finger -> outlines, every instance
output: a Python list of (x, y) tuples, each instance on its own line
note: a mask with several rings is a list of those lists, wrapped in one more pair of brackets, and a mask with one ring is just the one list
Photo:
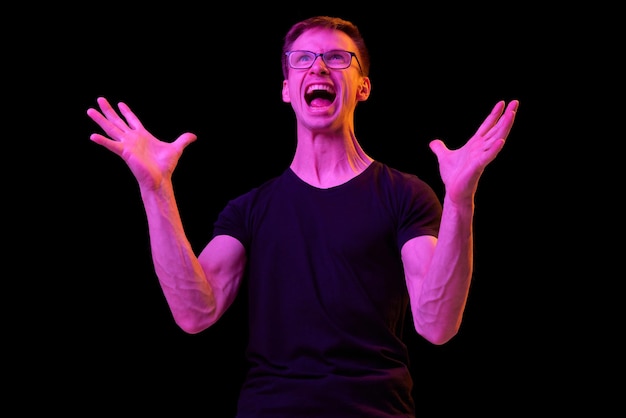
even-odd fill
[(120, 129), (101, 113), (95, 109), (91, 108), (87, 110), (87, 115), (97, 124), (113, 139), (117, 140), (123, 133)]
[(144, 127), (136, 115), (131, 110), (129, 106), (122, 102), (118, 104), (120, 111), (126, 120), (128, 125), (131, 129), (140, 129)]
[(486, 165), (493, 161), (503, 148), (505, 143), (505, 139), (500, 139), (493, 142), (489, 148), (484, 150), (482, 154), (482, 165)]
[(496, 129), (493, 135), (497, 139), (506, 140), (511, 130), (514, 123), (519, 103), (516, 99), (508, 104), (506, 110), (496, 125)]
[(174, 142), (174, 143), (182, 149), (186, 148), (190, 143), (194, 142), (197, 138), (198, 137), (194, 134), (188, 132), (179, 136)]
[(482, 136), (486, 135), (489, 131), (495, 125), (502, 114), (505, 107), (505, 101), (499, 101), (493, 108), (490, 113), (485, 119), (476, 132), (477, 135)]
[(433, 140), (429, 143), (429, 146), (432, 152), (437, 156), (438, 156), (447, 149), (447, 146), (441, 140), (437, 139)]
[(89, 136), (91, 141), (104, 147), (118, 155), (122, 156), (123, 146), (120, 142), (114, 141), (100, 134), (95, 133)]
[(111, 105), (107, 99), (103, 97), (98, 97), (97, 101), (100, 107), (102, 113), (106, 118), (106, 119), (120, 130), (123, 131), (127, 131), (129, 127), (128, 126), (126, 120), (122, 119)]
[[(477, 133), (478, 136), (490, 142), (494, 140), (506, 139), (512, 127), (519, 103), (517, 100), (512, 100), (506, 107), (502, 116), (498, 115), (497, 119), (492, 119), (495, 114), (494, 112), (487, 118)], [(493, 125), (488, 128), (488, 123)], [(501, 103), (504, 104), (503, 100)]]
[(511, 111), (513, 112), (517, 112), (519, 105), (519, 100), (512, 100), (507, 106), (506, 110), (507, 112)]

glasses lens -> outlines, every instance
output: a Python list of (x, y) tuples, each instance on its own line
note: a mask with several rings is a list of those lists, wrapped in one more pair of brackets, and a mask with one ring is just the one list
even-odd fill
[(311, 67), (316, 57), (314, 53), (307, 51), (293, 51), (288, 55), (289, 63), (292, 68), (299, 69), (306, 69)]
[(352, 56), (349, 52), (340, 50), (335, 50), (333, 51), (329, 51), (323, 54), (323, 58), (326, 65), (331, 68), (338, 69), (343, 69), (349, 67), (351, 63)]

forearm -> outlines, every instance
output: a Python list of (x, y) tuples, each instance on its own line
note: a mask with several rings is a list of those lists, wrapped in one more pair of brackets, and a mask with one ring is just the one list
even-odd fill
[(451, 202), (444, 200), (442, 217), (437, 244), (420, 290), (418, 302), (414, 308), (414, 315), (416, 319), (416, 328), (430, 341), (436, 344), (442, 344), (450, 340), (459, 330), (469, 291), (473, 269), (473, 200), (463, 205), (456, 205)]
[(215, 297), (206, 276), (186, 236), (182, 223), (171, 182), (167, 182), (155, 190), (142, 190), (141, 194), (147, 217), (153, 263), (159, 282), (175, 321), (183, 330), (189, 333), (196, 333), (205, 329), (217, 320)]

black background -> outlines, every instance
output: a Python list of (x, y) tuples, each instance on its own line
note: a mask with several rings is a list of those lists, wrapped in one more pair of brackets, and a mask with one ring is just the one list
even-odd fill
[(8, 261), (15, 262), (19, 292), (8, 292), (20, 308), (13, 308), (6, 333), (15, 329), (12, 387), (39, 400), (20, 404), (23, 411), (45, 405), (46, 410), (71, 413), (171, 412), (176, 416), (232, 417), (244, 367), (245, 329), (243, 298), (212, 328), (198, 335), (186, 335), (175, 326), (155, 277), (151, 261), (145, 217), (135, 180), (121, 159), (87, 138), (99, 129), (85, 114), (99, 96), (127, 103), (155, 136), (168, 141), (189, 130), (199, 135), (182, 156), (174, 178), (181, 213), (191, 243), (199, 252), (210, 235), (213, 221), (226, 202), (287, 168), (296, 142), (292, 109), (281, 100), (280, 50), (284, 34), (295, 21), (317, 14), (339, 15), (358, 24), (372, 54), (372, 95), (356, 112), (356, 135), (371, 157), (424, 178), (442, 195), (435, 157), (427, 142), (438, 137), (454, 148), (468, 139), (498, 100), (521, 100), (517, 120), (504, 149), (483, 175), (476, 198), (474, 279), (460, 335), (442, 347), (431, 346), (407, 328), (418, 410), (426, 416), (444, 415), (451, 410), (507, 416), (515, 412), (559, 410), (583, 401), (571, 391), (563, 392), (564, 385), (578, 389), (578, 374), (597, 369), (591, 364), (570, 367), (590, 329), (569, 289), (579, 252), (570, 225), (583, 222), (568, 210), (583, 176), (555, 163), (555, 156), (564, 161), (563, 145), (581, 152), (582, 131), (574, 142), (563, 129), (581, 122), (569, 109), (591, 101), (587, 85), (580, 82), (581, 54), (595, 55), (587, 26), (559, 15), (514, 5), (504, 9), (479, 10), (475, 5), (388, 6), (365, 10), (359, 3), (345, 7), (291, 5), (276, 7), (225, 5), (220, 11), (202, 5), (188, 6), (183, 3), (138, 8), (105, 3), (64, 9), (57, 5), (20, 12), (7, 55), (15, 75), (7, 78), (7, 88), (19, 94), (6, 103), (18, 112), (9, 120), (16, 131), (5, 164), (12, 164), (11, 198), (5, 204), (17, 221), (6, 226), (14, 234)]

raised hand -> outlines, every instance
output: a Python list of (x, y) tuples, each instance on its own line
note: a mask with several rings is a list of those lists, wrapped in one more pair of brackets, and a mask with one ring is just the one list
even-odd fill
[(463, 203), (472, 198), (476, 191), (479, 179), (487, 165), (494, 160), (503, 147), (513, 124), (519, 104), (518, 100), (513, 100), (505, 107), (505, 101), (498, 102), (473, 136), (461, 147), (455, 150), (450, 150), (439, 138), (430, 142), (430, 147), (438, 159), (440, 174), (446, 190), (446, 197), (457, 203)]
[(102, 128), (109, 137), (96, 133), (90, 134), (90, 140), (104, 147), (118, 155), (125, 161), (142, 188), (158, 188), (163, 180), (170, 180), (173, 172), (185, 147), (197, 139), (196, 135), (191, 133), (184, 133), (171, 143), (165, 142), (158, 139), (145, 129), (137, 117), (125, 103), (119, 103), (118, 107), (123, 117), (119, 116), (110, 104), (105, 98), (99, 97), (97, 101), (101, 111), (91, 108), (87, 109), (87, 115)]

